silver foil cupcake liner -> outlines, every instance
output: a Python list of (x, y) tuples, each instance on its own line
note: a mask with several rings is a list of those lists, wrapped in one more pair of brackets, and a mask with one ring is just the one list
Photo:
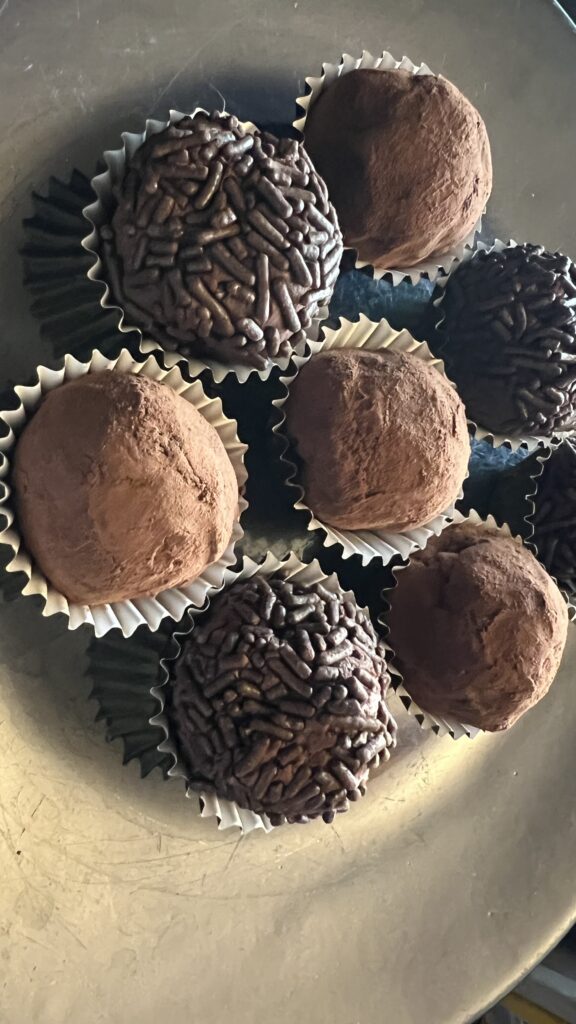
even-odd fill
[[(435, 715), (421, 708), (411, 696), (406, 686), (400, 670), (396, 663), (393, 646), (388, 643), (390, 654), (389, 670), (394, 669), (394, 675), (391, 671), (391, 686), (409, 714), (415, 717), (423, 730), (432, 730), (438, 735), (449, 735), (456, 740), (466, 736), (471, 739), (486, 731), (459, 721), (452, 717)], [(466, 515), (457, 512), (452, 522), (447, 527), (465, 522), (499, 531), (520, 547), (525, 546), (530, 547), (529, 543), (525, 544), (521, 536), (513, 533), (508, 524), (498, 523), (492, 515), (482, 517), (473, 509)], [(397, 575), (410, 566), (410, 559), (402, 565), (396, 566), (392, 571), (396, 581), (391, 589), (383, 592), (382, 596), (390, 608), (393, 603)], [(379, 622), (385, 629), (385, 616), (379, 616)]]
[[(552, 447), (560, 443), (563, 435), (555, 434), (548, 438), (532, 435), (517, 437), (511, 437), (491, 431), (470, 420), (473, 438), (478, 441), (484, 440), (490, 443), (495, 447), (505, 446), (514, 451), (522, 448), (529, 452), (533, 452), (540, 448)], [(478, 252), (501, 252), (505, 249), (520, 244), (511, 239), (507, 242), (497, 239), (490, 245), (479, 241), (474, 251), (468, 250), (454, 262), (448, 273), (440, 275), (436, 282), (437, 288), (441, 289), (440, 294), (434, 299), (433, 304), (437, 311), (439, 318), (436, 323), (440, 348), (442, 344), (442, 336), (445, 331), (445, 317), (443, 307), (446, 286), (451, 276), (457, 269), (460, 264), (467, 262)]]
[[(156, 634), (141, 630), (127, 642), (115, 634), (108, 634), (103, 640), (93, 640), (88, 650), (88, 675), (92, 684), (91, 696), (99, 705), (97, 719), (106, 721), (108, 740), (122, 739), (124, 747), (124, 764), (135, 759), (139, 761), (143, 777), (158, 767), (166, 778), (182, 780), (187, 798), (202, 817), (215, 819), (220, 829), (235, 827), (246, 833), (259, 829), (267, 833), (273, 828), (267, 818), (210, 793), (200, 793), (187, 787), (186, 772), (180, 760), (165, 711), (166, 690), (170, 679), (170, 667), (180, 654), (183, 641), (195, 629), (196, 620), (208, 610), (212, 598), (227, 586), (258, 574), (269, 576), (281, 572), (284, 578), (311, 584), (322, 582), (326, 589), (334, 591), (340, 587), (336, 575), (324, 573), (316, 560), (306, 565), (292, 552), (280, 560), (269, 552), (259, 564), (246, 557), (239, 569), (227, 569), (220, 585), (209, 590), (203, 608), (189, 608), (183, 624), (174, 628), (164, 623)], [(346, 596), (352, 598), (352, 591), (346, 591)]]
[[(167, 369), (180, 364), (187, 364), (191, 376), (199, 376), (205, 369), (210, 371), (216, 383), (221, 383), (230, 373), (242, 384), (254, 373), (263, 381), (267, 380), (276, 366), (284, 371), (288, 368), (292, 355), (270, 360), (265, 369), (259, 369), (241, 364), (224, 364), (209, 358), (186, 356), (181, 353), (165, 351), (160, 342), (146, 336), (138, 326), (132, 323), (112, 292), (103, 260), (100, 229), (109, 223), (111, 209), (114, 203), (113, 190), (123, 179), (126, 163), (148, 138), (179, 122), (183, 117), (208, 113), (202, 108), (195, 108), (190, 115), (171, 109), (167, 122), (148, 118), (143, 132), (137, 133), (122, 132), (122, 145), (119, 149), (105, 151), (103, 157), (108, 169), (92, 178), (90, 185), (98, 198), (84, 207), (83, 213), (90, 226), (90, 230), (82, 240), (82, 247), (93, 259), (86, 276), (101, 286), (100, 306), (105, 310), (114, 310), (119, 317), (118, 330), (122, 332), (135, 333), (139, 340), (139, 350), (144, 356), (153, 353), (160, 354)], [(293, 348), (293, 354), (301, 355), (308, 351), (309, 340), (314, 340), (321, 322), (327, 314), (327, 307), (321, 307), (313, 319), (311, 327), (306, 332), (307, 338)], [(252, 122), (240, 122), (240, 126), (247, 132), (253, 133), (258, 130)]]
[[(293, 450), (288, 439), (284, 407), (289, 395), (290, 387), (299, 370), (310, 358), (311, 354), (293, 359), (293, 374), (281, 378), (286, 395), (273, 401), (279, 416), (273, 428), (282, 448), (280, 457), (286, 468), (286, 482), (295, 494), (294, 508), (309, 515), (307, 527), (309, 531), (322, 530), (324, 546), (340, 545), (344, 559), (359, 554), (363, 565), (377, 558), (385, 565), (398, 556), (405, 560), (413, 552), (424, 547), (431, 536), (439, 534), (454, 518), (455, 509), (453, 505), (421, 527), (410, 531), (394, 532), (383, 530), (345, 530), (337, 529), (319, 520), (307, 504), (304, 489), (298, 480), (299, 472), (292, 455)], [(408, 353), (433, 366), (441, 374), (445, 376), (442, 362), (432, 355), (426, 343), (416, 341), (406, 330), (396, 331), (384, 320), (376, 323), (361, 315), (357, 323), (341, 319), (337, 329), (323, 327), (321, 340), (314, 351), (340, 349), (362, 349), (370, 351), (387, 350)]]
[[(293, 121), (293, 126), (302, 137), (309, 109), (323, 92), (338, 78), (358, 69), (403, 70), (419, 76), (434, 75), (433, 71), (425, 64), (415, 65), (406, 55), (399, 61), (386, 51), (376, 57), (364, 49), (361, 57), (356, 58), (348, 54), (343, 54), (338, 63), (323, 63), (320, 76), (311, 76), (304, 78), (309, 91), (296, 99), (296, 103), (303, 113)], [(439, 256), (409, 267), (380, 267), (356, 258), (356, 269), (368, 268), (376, 281), (387, 276), (395, 286), (407, 278), (415, 285), (423, 276), (433, 282), (443, 273), (447, 273), (468, 252), (472, 253), (475, 245), (475, 239), (481, 228), (481, 219), (460, 245)], [(348, 251), (356, 251), (348, 247)]]
[[(21, 591), (24, 596), (39, 595), (43, 602), (42, 615), (49, 616), (59, 612), (67, 617), (70, 630), (85, 624), (92, 626), (97, 637), (113, 629), (120, 629), (127, 638), (142, 624), (155, 631), (165, 617), (179, 620), (190, 605), (201, 607), (209, 590), (222, 584), (225, 569), (236, 562), (236, 547), (243, 534), (239, 518), (248, 505), (241, 495), (248, 477), (243, 463), (247, 448), (237, 437), (236, 422), (224, 416), (220, 400), (208, 398), (199, 382), (186, 382), (177, 367), (167, 372), (152, 356), (144, 362), (136, 362), (125, 349), (116, 359), (111, 360), (94, 351), (89, 362), (81, 362), (68, 354), (56, 370), (40, 365), (36, 370), (36, 382), (29, 386), (18, 386), (14, 390), (19, 402), (17, 409), (0, 411), (0, 419), (7, 431), (0, 441), (0, 513), (6, 522), (0, 533), (0, 544), (7, 545), (12, 556), (6, 567), (7, 573), (23, 573), (25, 581)], [(19, 530), (9, 481), (12, 453), (20, 433), (46, 393), (64, 383), (91, 373), (105, 372), (136, 374), (163, 383), (193, 405), (217, 431), (233, 466), (240, 492), (239, 511), (228, 546), (219, 560), (207, 567), (199, 577), (179, 587), (167, 589), (156, 596), (97, 605), (86, 605), (70, 602), (49, 583), (30, 558)]]

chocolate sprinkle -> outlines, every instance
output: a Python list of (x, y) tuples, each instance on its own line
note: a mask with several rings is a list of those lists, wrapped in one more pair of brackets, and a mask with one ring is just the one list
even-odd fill
[(149, 138), (127, 162), (124, 179), (114, 191), (116, 205), (110, 225), (101, 230), (102, 255), (115, 299), (140, 329), (168, 350), (265, 368), (271, 359), (288, 356), (301, 342), (320, 304), (329, 298), (339, 270), (342, 240), (334, 208), (301, 143), (258, 132), (246, 134), (235, 116), (203, 113), (185, 118)]
[(458, 268), (448, 281), (442, 305), (446, 317), (444, 327), (447, 339), (441, 350), (449, 377), (454, 381), (471, 417), (483, 428), (513, 436), (531, 434), (545, 436), (576, 428), (576, 268), (568, 257), (538, 245), (511, 246), (500, 252), (480, 252)]
[(534, 534), (531, 540), (536, 547), (539, 559), (553, 576), (572, 593), (576, 594), (576, 441), (567, 439), (551, 455), (545, 465), (535, 499), (535, 510), (533, 518)]
[(268, 814), (273, 825), (322, 817), (327, 823), (364, 793), (369, 771), (395, 747), (396, 725), (384, 701), (389, 680), (384, 653), (367, 613), (345, 599), (340, 589), (334, 595), (321, 586), (296, 585), (278, 576), (266, 579), (258, 575), (245, 582), (236, 583), (217, 597), (195, 630), (184, 639), (182, 651), (173, 666), (166, 708), (192, 789), (214, 792), (258, 813)]

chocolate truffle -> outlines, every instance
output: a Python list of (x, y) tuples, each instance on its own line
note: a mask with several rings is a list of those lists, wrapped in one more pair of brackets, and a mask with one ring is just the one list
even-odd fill
[(137, 375), (106, 372), (86, 375), (49, 392), (25, 428), (16, 446), (13, 475), (18, 519), (26, 548), (50, 583), (70, 601), (88, 604), (107, 603), (150, 595), (192, 580), (221, 555), (229, 543), (238, 508), (238, 487), (233, 467), (217, 432), (192, 405), (167, 386)]
[(470, 416), (483, 428), (513, 437), (530, 434), (548, 436), (555, 432), (573, 430), (576, 425), (576, 268), (569, 258), (535, 244), (507, 247), (501, 252), (479, 252), (470, 260), (461, 264), (448, 281), (441, 306), (445, 319), (441, 326), (446, 336), (441, 350), (449, 375), (456, 384)]
[(568, 620), (566, 605), (556, 585), (532, 554), (501, 531), (468, 523), (450, 527), (414, 556), (408, 567), (397, 574), (397, 587), (390, 593), (389, 640), (409, 695), (425, 710), (433, 714), (452, 717), (465, 724), (491, 731), (506, 729), (546, 694), (558, 670), (566, 639)]
[(576, 443), (568, 438), (551, 455), (544, 468), (543, 474), (538, 483), (533, 520), (534, 534), (531, 539), (537, 549), (538, 556), (550, 573), (558, 579), (572, 594), (576, 593)]
[(229, 363), (240, 363), (262, 368), (272, 359), (288, 355), (304, 338), (304, 332), (321, 305), (328, 301), (338, 273), (342, 249), (341, 233), (325, 187), (300, 143), (259, 132), (246, 133), (233, 115), (200, 115), (183, 119), (151, 137), (129, 158), (122, 184), (115, 189), (116, 208), (110, 226), (101, 230), (105, 259), (115, 298), (133, 323), (167, 349)]
[(304, 365), (292, 383), (286, 407), (286, 426), (303, 462), (303, 484), (306, 502), (319, 519), (338, 528), (355, 530), (364, 529), (410, 530), (418, 527), (444, 511), (456, 500), (467, 470), (470, 448), (464, 408), (454, 388), (434, 367), (410, 354), (381, 350), (335, 349), (318, 353)]
[(272, 823), (303, 822), (319, 817), (329, 822), (364, 793), (369, 771), (395, 744), (396, 725), (384, 702), (389, 679), (382, 646), (366, 613), (339, 589), (334, 594), (321, 584), (308, 585), (257, 575), (246, 581), (238, 582), (213, 599), (212, 605), (195, 630), (184, 640), (181, 653), (174, 666), (166, 707), (190, 786), (200, 791), (210, 791), (269, 817)]
[(346, 245), (356, 249), (360, 258), (381, 267), (400, 268), (441, 256), (465, 240), (480, 218), (492, 189), (492, 169), (489, 142), (482, 118), (470, 102), (446, 79), (429, 75), (414, 75), (406, 71), (386, 71), (363, 69), (341, 75), (311, 105), (304, 128), (305, 142), (316, 167), (328, 185), (330, 197), (337, 210)]

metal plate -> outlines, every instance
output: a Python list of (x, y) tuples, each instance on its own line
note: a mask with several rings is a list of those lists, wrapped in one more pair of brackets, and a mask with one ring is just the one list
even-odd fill
[[(122, 769), (119, 743), (106, 748), (81, 679), (89, 631), (69, 634), (58, 620), (43, 620), (30, 600), (0, 606), (0, 844), (1, 982), (0, 1020), (47, 1024), (109, 1022), (261, 1021), (348, 1024), (448, 1024), (470, 1020), (512, 986), (558, 939), (576, 916), (573, 883), (576, 844), (576, 774), (574, 770), (576, 632), (572, 632), (561, 672), (548, 698), (507, 735), (457, 742), (423, 733), (403, 715), (398, 753), (358, 806), (331, 826), (291, 827), (241, 840), (195, 818), (178, 785), (164, 784), (158, 772), (141, 782), (135, 764)], [(289, 123), (304, 77), (345, 50), (384, 49), (422, 61), (455, 80), (478, 105), (488, 122), (497, 178), (486, 233), (544, 242), (576, 256), (576, 223), (571, 192), (576, 148), (572, 99), (576, 86), (576, 39), (558, 9), (544, 0), (470, 2), (271, 0), (208, 3), (95, 0), (0, 0), (0, 340), (4, 378), (20, 381), (51, 354), (29, 309), (17, 255), (32, 188), (45, 189), (49, 173), (64, 176), (75, 166), (91, 174), (98, 154), (150, 114), (221, 101), (246, 118)], [(355, 293), (365, 312), (415, 317), (413, 296), (361, 281)]]

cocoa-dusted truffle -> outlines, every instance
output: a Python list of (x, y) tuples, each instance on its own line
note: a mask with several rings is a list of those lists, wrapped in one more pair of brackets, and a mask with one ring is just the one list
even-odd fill
[(362, 69), (341, 75), (311, 105), (304, 128), (305, 142), (317, 169), (327, 182), (331, 199), (336, 208), (346, 244), (357, 249), (360, 258), (382, 267), (406, 267), (443, 254), (465, 240), (481, 217), (492, 188), (491, 150), (481, 115), (453, 84), (441, 77), (398, 71)]
[(449, 376), (454, 380), (465, 403), (469, 416), (484, 428), (511, 436), (531, 434), (546, 436), (576, 428), (576, 268), (569, 258), (558, 252), (549, 252), (539, 245), (509, 246), (500, 252), (478, 252), (449, 278), (441, 307), (445, 317), (443, 328), (446, 340), (441, 349)]
[(456, 500), (467, 470), (470, 448), (464, 408), (455, 390), (434, 366), (406, 353), (352, 349), (335, 349), (318, 353), (304, 365), (292, 383), (286, 406), (286, 427), (303, 462), (303, 482), (306, 502), (319, 519), (338, 528), (405, 530), (417, 528), (448, 508)]
[(210, 609), (186, 640), (172, 674), (167, 709), (190, 786), (198, 790), (209, 791), (270, 817), (271, 823), (302, 822), (319, 817), (329, 822), (364, 793), (369, 771), (395, 744), (396, 726), (384, 701), (389, 680), (383, 652), (367, 614), (339, 589), (334, 593), (321, 584), (308, 585), (257, 575), (247, 581), (236, 583), (213, 599)]
[(531, 539), (537, 549), (539, 559), (559, 582), (574, 594), (576, 590), (576, 444), (574, 440), (567, 439), (550, 455), (538, 484), (533, 518), (534, 534)]
[(152, 594), (192, 580), (221, 555), (229, 543), (238, 508), (238, 488), (235, 472), (217, 432), (192, 405), (167, 386), (137, 375), (106, 372), (86, 375), (49, 392), (25, 428), (15, 449), (13, 477), (19, 523), (27, 550), (50, 583), (71, 601), (88, 604), (108, 603)]
[(225, 363), (243, 363), (263, 369), (271, 359), (287, 355), (300, 343), (318, 308), (329, 299), (338, 271), (342, 248), (341, 233), (325, 187), (300, 143), (261, 132), (246, 133), (233, 115), (200, 115), (185, 118), (149, 138), (128, 161), (124, 179), (114, 192), (117, 204), (110, 227), (102, 230), (106, 260), (116, 299), (134, 323), (164, 347), (188, 355), (206, 356)]
[(389, 638), (408, 693), (425, 710), (436, 715), (451, 716), (466, 724), (491, 731), (506, 729), (546, 694), (558, 670), (566, 639), (568, 620), (566, 605), (556, 585), (528, 549), (516, 543), (502, 531), (468, 523), (450, 527), (414, 556), (408, 567), (397, 574), (397, 587), (390, 593)]

